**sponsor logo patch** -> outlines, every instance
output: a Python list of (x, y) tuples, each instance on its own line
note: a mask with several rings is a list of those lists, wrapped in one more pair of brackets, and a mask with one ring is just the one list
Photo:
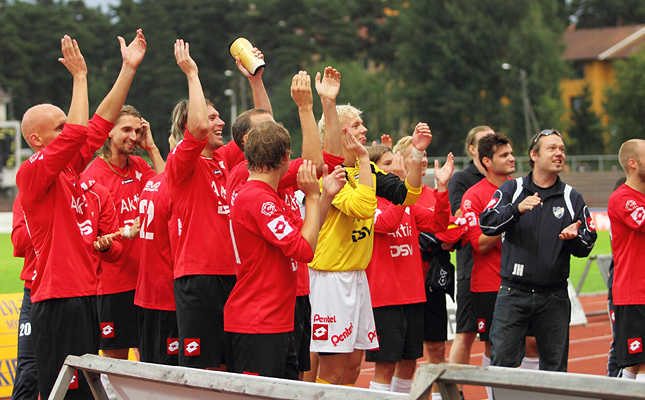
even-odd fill
[(368, 339), (372, 344), (376, 339), (378, 342), (378, 336), (376, 330), (375, 328), (375, 330), (368, 333)]
[(100, 324), (101, 330), (101, 334), (103, 338), (114, 338), (115, 336), (114, 322), (106, 322), (106, 323), (102, 323)]
[(144, 191), (157, 192), (160, 186), (161, 182), (159, 182), (153, 183), (152, 181), (148, 181), (143, 189)]
[(313, 324), (312, 327), (312, 336), (313, 340), (328, 340), (328, 324)]
[(350, 323), (349, 327), (345, 328), (344, 332), (339, 335), (333, 335), (331, 339), (332, 343), (335, 347), (341, 342), (342, 342), (351, 336), (353, 329), (353, 323), (350, 322)]
[(489, 202), (485, 208), (488, 209), (492, 208), (496, 205), (499, 200), (500, 199), (494, 198), (492, 198)]
[(630, 354), (641, 353), (643, 352), (642, 343), (642, 341), (640, 337), (636, 338), (631, 338), (627, 340), (628, 348)]
[(587, 224), (589, 228), (591, 231), (595, 231), (596, 230), (595, 223), (592, 217), (588, 217), (590, 218), (587, 218)]
[(615, 324), (615, 312), (612, 310), (610, 313), (610, 318), (613, 324), (614, 322)]
[(271, 216), (275, 213), (276, 209), (276, 205), (272, 202), (266, 202), (262, 204), (261, 210), (262, 214), (263, 214), (270, 217)]
[(472, 206), (471, 200), (467, 199), (463, 201), (463, 208), (466, 210), (470, 210)]
[(558, 206), (554, 206), (552, 209), (554, 215), (557, 219), (561, 219), (563, 217), (564, 213), (564, 207)]
[(637, 201), (632, 200), (628, 200), (625, 205), (625, 209), (629, 211), (631, 211), (637, 208), (638, 206), (636, 202)]
[(170, 355), (175, 355), (179, 354), (179, 339), (177, 338), (167, 338), (167, 354)]
[(133, 178), (129, 178), (129, 179), (122, 180), (122, 184), (128, 184), (133, 182), (134, 180)]
[(642, 225), (643, 221), (645, 221), (645, 209), (642, 207), (637, 207), (631, 214), (632, 219), (639, 225)]
[(336, 317), (335, 315), (331, 316), (322, 316), (318, 314), (315, 314), (313, 320), (314, 324), (315, 322), (324, 323), (336, 323)]
[(282, 215), (270, 221), (267, 225), (270, 230), (271, 230), (278, 240), (281, 240), (288, 235), (294, 230)]
[(481, 333), (486, 332), (486, 328), (485, 319), (478, 319), (477, 325), (478, 329), (478, 333), (479, 331)]
[(200, 339), (198, 338), (187, 338), (185, 339), (184, 340), (184, 355), (187, 356), (199, 356), (201, 351), (200, 343)]
[(142, 177), (143, 174), (141, 173), (143, 172), (135, 171), (135, 175), (136, 179), (140, 181)]

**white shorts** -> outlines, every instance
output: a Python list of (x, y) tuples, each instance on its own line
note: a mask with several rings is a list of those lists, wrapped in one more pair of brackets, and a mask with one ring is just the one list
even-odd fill
[(334, 272), (309, 269), (310, 279), (310, 292), (312, 333), (310, 351), (320, 353), (349, 353), (355, 350), (370, 350), (379, 348), (368, 283), (365, 271), (352, 271)]

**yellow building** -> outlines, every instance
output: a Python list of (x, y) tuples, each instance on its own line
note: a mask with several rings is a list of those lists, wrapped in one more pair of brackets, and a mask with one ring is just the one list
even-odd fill
[(604, 90), (614, 82), (614, 72), (612, 64), (615, 60), (624, 59), (641, 49), (645, 44), (645, 25), (584, 29), (569, 28), (564, 35), (564, 42), (566, 46), (563, 58), (573, 64), (574, 76), (569, 79), (563, 79), (560, 85), (563, 101), (568, 110), (580, 107), (584, 87), (588, 84), (592, 97), (592, 110), (600, 116), (604, 125), (608, 123), (608, 117), (604, 111), (602, 104), (604, 100)]

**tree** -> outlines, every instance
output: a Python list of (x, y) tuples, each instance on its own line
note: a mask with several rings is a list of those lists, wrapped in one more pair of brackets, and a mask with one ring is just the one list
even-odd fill
[(641, 0), (572, 0), (569, 5), (570, 11), (572, 18), (576, 23), (577, 28), (593, 28), (640, 24), (645, 23), (645, 3)]
[(610, 145), (612, 152), (617, 152), (621, 144), (628, 139), (645, 137), (645, 117), (643, 113), (645, 106), (645, 50), (641, 50), (625, 60), (618, 61), (614, 64), (616, 84), (612, 87), (608, 88), (606, 92), (606, 100), (604, 106), (609, 116), (610, 131), (612, 135)]
[(577, 107), (572, 107), (571, 114), (571, 125), (567, 133), (567, 153), (576, 155), (601, 154), (605, 153), (605, 147), (603, 139), (603, 126), (600, 117), (591, 109), (592, 103), (590, 87), (585, 85), (581, 98), (581, 104)]

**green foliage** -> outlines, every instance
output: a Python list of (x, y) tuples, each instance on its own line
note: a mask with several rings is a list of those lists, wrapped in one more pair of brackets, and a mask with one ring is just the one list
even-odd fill
[(574, 17), (577, 28), (593, 28), (640, 24), (645, 23), (645, 3), (641, 0), (572, 0), (569, 5), (570, 12)]
[(571, 113), (571, 126), (568, 131), (567, 144), (567, 152), (573, 155), (590, 154), (603, 154), (605, 150), (603, 139), (603, 127), (599, 116), (591, 109), (592, 101), (590, 87), (586, 85), (583, 92), (581, 104), (579, 108), (572, 108)]
[(609, 129), (612, 134), (610, 145), (612, 152), (617, 152), (621, 144), (628, 139), (645, 137), (645, 117), (643, 113), (645, 106), (645, 49), (634, 54), (626, 60), (617, 61), (614, 65), (615, 71), (616, 85), (606, 91), (606, 100), (604, 106), (610, 116)]

